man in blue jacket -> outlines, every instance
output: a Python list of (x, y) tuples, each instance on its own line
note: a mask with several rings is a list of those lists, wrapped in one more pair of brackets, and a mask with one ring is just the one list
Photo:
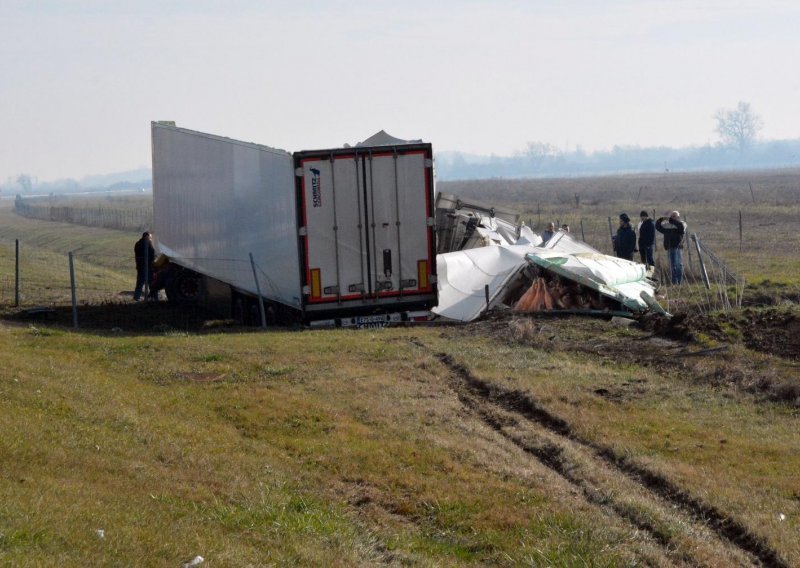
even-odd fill
[(548, 242), (555, 234), (555, 224), (551, 221), (547, 226), (546, 230), (543, 231), (541, 235), (542, 241), (542, 246)]
[(640, 254), (641, 263), (649, 267), (655, 265), (654, 259), (655, 231), (655, 223), (649, 216), (648, 212), (644, 210), (640, 214), (641, 221), (639, 227), (638, 246)]
[(664, 235), (664, 248), (668, 252), (671, 271), (671, 282), (674, 284), (681, 284), (683, 277), (681, 251), (686, 230), (686, 224), (680, 219), (680, 215), (678, 211), (671, 211), (669, 218), (661, 217), (657, 220), (655, 226), (656, 230)]
[(634, 253), (636, 249), (636, 236), (630, 223), (630, 218), (626, 213), (622, 213), (619, 217), (620, 220), (618, 229), (614, 239), (614, 249), (617, 257), (632, 261)]

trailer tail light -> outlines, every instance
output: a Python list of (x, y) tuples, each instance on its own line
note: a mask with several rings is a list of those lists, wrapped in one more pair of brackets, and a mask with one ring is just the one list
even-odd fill
[(311, 283), (311, 298), (316, 299), (321, 297), (321, 269), (310, 269)]
[(418, 260), (418, 275), (419, 289), (426, 289), (429, 287), (428, 260)]

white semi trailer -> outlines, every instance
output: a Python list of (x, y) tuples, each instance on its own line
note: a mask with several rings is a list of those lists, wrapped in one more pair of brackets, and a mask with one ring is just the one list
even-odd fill
[(170, 301), (206, 303), (237, 318), (256, 319), (259, 290), (269, 313), (306, 322), (349, 326), (422, 319), (437, 302), (433, 192), (432, 145), (416, 143), (290, 152), (154, 122), (152, 128), (154, 227), (157, 251), (169, 258), (170, 265), (160, 276)]

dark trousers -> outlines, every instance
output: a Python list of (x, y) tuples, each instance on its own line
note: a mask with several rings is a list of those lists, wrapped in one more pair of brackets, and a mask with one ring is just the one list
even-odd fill
[(631, 261), (633, 260), (633, 254), (631, 251), (631, 253), (626, 255), (618, 253), (617, 252), (617, 257), (620, 258)]
[(650, 266), (655, 266), (654, 257), (654, 245), (650, 245), (644, 247), (640, 246), (639, 251), (640, 253), (641, 263)]
[(139, 300), (142, 295), (145, 286), (147, 275), (148, 277), (147, 271), (143, 268), (137, 268), (137, 273), (136, 284), (134, 294), (134, 300)]

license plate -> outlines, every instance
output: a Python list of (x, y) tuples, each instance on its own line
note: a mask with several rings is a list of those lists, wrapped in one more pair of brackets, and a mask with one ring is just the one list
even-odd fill
[(389, 323), (386, 315), (375, 315), (373, 316), (361, 316), (356, 318), (356, 324), (360, 326), (362, 325), (383, 324)]

